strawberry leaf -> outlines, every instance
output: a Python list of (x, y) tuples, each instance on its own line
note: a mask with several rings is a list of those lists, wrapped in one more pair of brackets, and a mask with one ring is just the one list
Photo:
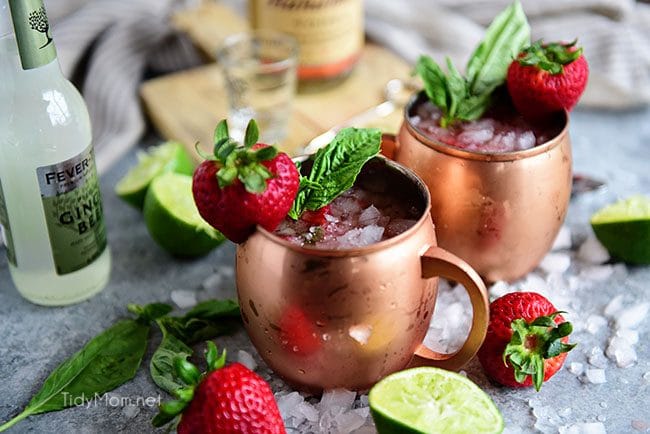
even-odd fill
[(277, 155), (278, 151), (275, 147), (269, 147), (271, 146), (267, 147), (264, 147), (259, 149), (255, 151), (254, 156), (254, 161), (259, 162), (269, 160), (273, 158)]
[(264, 192), (266, 188), (265, 178), (256, 171), (248, 169), (241, 169), (238, 177), (245, 187), (248, 192), (253, 193), (259, 194)]
[(249, 148), (256, 144), (259, 138), (259, 130), (256, 121), (253, 119), (251, 119), (248, 124), (246, 129), (244, 143), (244, 147)]
[(522, 65), (527, 66), (534, 66), (551, 74), (555, 75), (563, 73), (564, 66), (574, 61), (582, 55), (582, 48), (576, 48), (577, 39), (567, 44), (555, 43), (544, 44), (542, 40), (537, 40), (522, 52), (523, 55), (518, 58), (518, 62)]
[(219, 187), (223, 189), (224, 188), (232, 184), (237, 177), (238, 176), (238, 172), (236, 168), (231, 166), (221, 167), (217, 173), (217, 178)]
[(219, 142), (225, 139), (225, 140), (229, 140), (230, 138), (227, 122), (225, 119), (219, 122), (216, 127), (214, 133), (214, 141), (215, 145)]

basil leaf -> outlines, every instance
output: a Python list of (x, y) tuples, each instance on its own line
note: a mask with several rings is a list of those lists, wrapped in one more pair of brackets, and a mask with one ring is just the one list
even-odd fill
[(39, 391), (30, 401), (22, 413), (0, 427), (0, 431), (4, 430), (30, 415), (60, 410), (70, 406), (80, 398), (86, 400), (94, 398), (96, 394), (102, 394), (113, 389), (134, 377), (143, 357), (146, 348), (149, 326), (136, 320), (128, 319), (119, 322), (90, 340), (83, 348), (56, 368), (48, 377)]
[[(328, 204), (338, 196), (352, 186), (365, 163), (379, 153), (381, 142), (381, 133), (379, 129), (368, 129), (346, 128), (339, 132), (329, 145), (321, 149), (316, 153), (311, 171), (306, 181), (302, 182), (296, 199), (289, 215), (293, 218), (299, 218), (304, 210), (315, 211)], [(318, 184), (318, 188), (310, 187), (313, 183)]]
[(445, 75), (440, 67), (428, 56), (420, 56), (414, 70), (423, 80), (425, 92), (432, 103), (442, 111), (440, 125), (444, 127), (457, 120), (471, 121), (480, 118), (492, 102), (492, 94), (496, 88), (504, 83), (510, 63), (529, 42), (530, 30), (527, 20), (520, 3), (516, 0), (496, 17), (487, 30), (485, 36), (468, 61), (466, 77), (462, 76), (450, 60), (446, 59), (448, 73)]
[(160, 344), (154, 353), (150, 362), (150, 374), (152, 379), (157, 386), (171, 394), (176, 390), (186, 386), (175, 376), (174, 361), (178, 356), (186, 359), (192, 355), (193, 350), (172, 334), (168, 332), (162, 320), (155, 321), (162, 332), (162, 339)]
[(483, 39), (470, 58), (466, 70), (466, 74), (469, 85), (469, 90), (472, 95), (479, 95), (492, 92), (498, 86), (504, 82), (508, 67), (512, 61), (524, 47), (530, 43), (530, 28), (520, 2), (516, 0), (496, 17), (488, 28)]
[(162, 340), (152, 357), (150, 364), (150, 374), (153, 380), (159, 387), (172, 394), (176, 390), (186, 386), (178, 378), (175, 372), (174, 361), (177, 357), (186, 359), (194, 353), (189, 345), (231, 332), (240, 324), (240, 310), (237, 302), (230, 299), (225, 300), (210, 300), (197, 305), (181, 317), (168, 317), (159, 318), (156, 322), (162, 333)]

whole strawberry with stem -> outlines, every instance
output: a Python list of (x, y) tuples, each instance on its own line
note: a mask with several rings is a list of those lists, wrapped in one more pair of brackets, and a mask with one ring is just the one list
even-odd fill
[(257, 224), (270, 231), (274, 231), (288, 213), (291, 208), (299, 188), (299, 173), (291, 158), (274, 147), (258, 143), (259, 131), (256, 122), (252, 119), (247, 127), (243, 146), (230, 139), (226, 120), (222, 120), (215, 129), (213, 155), (207, 156), (194, 173), (192, 186), (193, 196), (199, 212), (203, 219), (235, 243), (242, 243), (254, 232)]
[(582, 49), (576, 46), (576, 41), (565, 44), (555, 42), (546, 44), (541, 41), (537, 41), (519, 53), (518, 57), (511, 63), (508, 69), (506, 82), (512, 100), (515, 107), (521, 114), (530, 119), (535, 120), (543, 119), (554, 113), (565, 110), (570, 111), (576, 105), (586, 86), (589, 73), (589, 68)]
[(165, 402), (160, 405), (160, 413), (153, 418), (153, 426), (160, 427), (180, 417), (177, 429), (178, 434), (287, 434), (276, 402), (269, 386), (260, 376), (239, 363), (235, 363), (225, 366), (226, 350), (219, 355), (215, 344), (209, 340), (205, 354), (209, 371), (203, 375), (193, 364), (181, 357), (177, 357), (174, 361), (177, 376), (188, 385), (175, 391), (176, 400)]
[(513, 387), (525, 387), (533, 385), (538, 392), (543, 383), (555, 374), (563, 364), (567, 354), (576, 344), (568, 344), (568, 336), (572, 331), (571, 323), (565, 322), (561, 314), (548, 299), (537, 293), (531, 292), (513, 292), (505, 295), (490, 303), (490, 318), (486, 338), (478, 353), (479, 360), (487, 376), (502, 385)]

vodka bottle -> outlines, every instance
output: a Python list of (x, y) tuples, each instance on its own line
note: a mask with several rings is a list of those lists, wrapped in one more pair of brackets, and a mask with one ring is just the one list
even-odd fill
[(28, 300), (41, 305), (63, 305), (81, 301), (100, 291), (107, 283), (110, 271), (110, 259), (97, 174), (94, 159), (89, 118), (85, 103), (80, 94), (61, 72), (42, 0), (0, 0), (0, 230), (4, 239), (11, 276), (18, 291)]

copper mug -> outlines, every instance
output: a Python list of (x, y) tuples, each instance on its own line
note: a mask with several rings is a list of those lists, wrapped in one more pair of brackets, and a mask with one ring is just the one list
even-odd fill
[[(379, 176), (393, 188), (408, 196), (422, 213), (415, 226), (394, 237), (365, 247), (337, 250), (325, 250), (295, 245), (260, 227), (246, 242), (237, 246), (236, 273), (237, 290), (244, 324), (252, 342), (267, 365), (288, 382), (301, 390), (316, 391), (334, 388), (367, 389), (386, 375), (411, 365), (430, 365), (457, 370), (473, 357), (484, 340), (488, 319), (488, 303), (485, 286), (477, 273), (464, 261), (437, 246), (435, 231), (429, 212), (430, 198), (427, 188), (413, 172), (396, 163), (381, 157), (377, 157), (365, 166), (359, 178)], [(422, 345), (436, 304), (438, 280), (436, 276), (452, 279), (464, 285), (470, 297), (473, 313), (471, 330), (463, 346), (454, 354), (439, 354)]]
[(431, 211), (440, 246), (461, 257), (488, 281), (506, 280), (513, 281), (533, 270), (549, 250), (565, 218), (570, 198), (572, 178), (572, 157), (568, 126), (568, 113), (563, 113), (558, 121), (562, 126), (559, 133), (548, 142), (527, 150), (492, 154), (472, 152), (443, 144), (422, 134), (412, 123), (409, 115), (417, 105), (425, 101), (426, 95), (422, 92), (413, 97), (405, 108), (403, 121), (393, 149), (388, 146), (384, 153), (412, 170), (424, 180), (431, 194)]

